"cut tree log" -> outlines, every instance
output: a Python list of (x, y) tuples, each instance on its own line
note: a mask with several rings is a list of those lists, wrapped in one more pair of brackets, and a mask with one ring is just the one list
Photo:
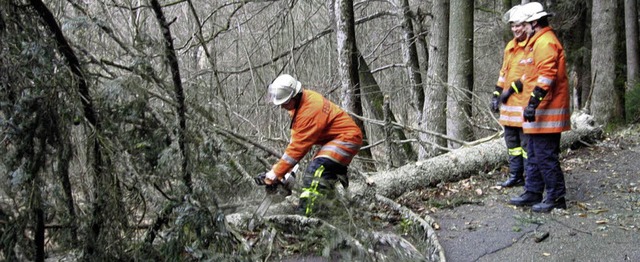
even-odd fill
[[(470, 147), (464, 147), (436, 157), (410, 164), (394, 169), (371, 174), (363, 181), (354, 181), (349, 188), (351, 195), (359, 195), (370, 194), (372, 189), (378, 194), (394, 199), (406, 192), (417, 189), (436, 185), (442, 182), (458, 181), (482, 172), (493, 170), (506, 163), (508, 158), (506, 146), (502, 137)], [(572, 130), (562, 133), (561, 148), (565, 149), (574, 146), (578, 143), (588, 144), (600, 137), (602, 133), (602, 128), (596, 126), (592, 116), (581, 112), (576, 112), (571, 116)]]

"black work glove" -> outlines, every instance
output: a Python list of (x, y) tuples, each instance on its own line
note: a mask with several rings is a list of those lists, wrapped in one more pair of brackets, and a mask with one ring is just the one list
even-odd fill
[(503, 104), (507, 102), (508, 98), (514, 93), (518, 93), (522, 91), (523, 85), (521, 81), (520, 80), (516, 80), (516, 81), (511, 83), (510, 87), (504, 92), (500, 95), (500, 99)]
[(524, 120), (527, 122), (534, 122), (535, 120), (535, 112), (536, 108), (530, 103), (527, 107), (525, 107), (523, 114)]
[(501, 87), (497, 86), (496, 85), (491, 101), (491, 110), (496, 113), (499, 112), (499, 98), (501, 94), (503, 89)]
[(537, 108), (547, 93), (547, 91), (537, 86), (536, 86), (533, 91), (530, 98), (528, 105), (525, 108), (523, 114), (524, 120), (527, 122), (534, 122), (535, 120), (535, 112)]
[(295, 169), (286, 174), (282, 180), (278, 179), (273, 180), (271, 185), (266, 184), (265, 179), (266, 181), (266, 171), (254, 177), (254, 181), (257, 185), (261, 186), (265, 186), (265, 190), (267, 194), (273, 194), (278, 193), (287, 196), (292, 194), (293, 187), (295, 186), (296, 177), (295, 178)]
[(257, 185), (262, 186), (266, 185), (265, 181), (266, 177), (266, 172), (264, 172), (254, 177), (254, 181)]
[(267, 194), (271, 195), (277, 193), (279, 181), (278, 179), (274, 180), (272, 184), (270, 185), (266, 184), (265, 182), (266, 176), (266, 172), (264, 172), (254, 177), (254, 181), (257, 185), (261, 186), (265, 186), (265, 190)]

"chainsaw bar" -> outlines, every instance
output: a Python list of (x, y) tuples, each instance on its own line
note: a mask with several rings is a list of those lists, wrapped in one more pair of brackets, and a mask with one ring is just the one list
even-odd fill
[(248, 228), (251, 232), (255, 229), (256, 225), (256, 223), (260, 221), (263, 218), (271, 204), (273, 199), (271, 195), (266, 195), (265, 197), (254, 213), (250, 221), (249, 222)]

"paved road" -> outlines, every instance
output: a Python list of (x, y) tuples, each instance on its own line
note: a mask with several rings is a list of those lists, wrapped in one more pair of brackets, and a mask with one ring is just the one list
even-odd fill
[[(566, 155), (563, 161), (568, 190), (567, 197), (569, 208), (565, 210), (556, 210), (548, 214), (532, 213), (529, 208), (517, 208), (506, 204), (509, 198), (522, 192), (523, 188), (507, 189), (491, 189), (482, 200), (483, 205), (464, 205), (430, 215), (439, 223), (440, 228), (437, 232), (448, 261), (640, 261), (640, 148), (636, 140), (626, 140), (610, 141), (595, 147), (579, 149)], [(547, 233), (548, 237), (540, 239)]]

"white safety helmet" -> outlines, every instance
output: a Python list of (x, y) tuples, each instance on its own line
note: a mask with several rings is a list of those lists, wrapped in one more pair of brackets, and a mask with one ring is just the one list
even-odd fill
[(288, 102), (294, 96), (301, 92), (301, 83), (291, 76), (287, 74), (279, 75), (268, 87), (268, 92), (270, 99), (274, 105), (280, 105)]
[(545, 11), (541, 3), (537, 2), (529, 2), (529, 3), (522, 5), (522, 8), (525, 16), (529, 17), (525, 19), (525, 22), (530, 22), (535, 21), (543, 17), (552, 15)]
[(524, 9), (522, 5), (516, 5), (504, 14), (503, 19), (505, 22), (510, 23), (520, 24), (524, 22), (528, 17), (528, 16), (524, 11)]

